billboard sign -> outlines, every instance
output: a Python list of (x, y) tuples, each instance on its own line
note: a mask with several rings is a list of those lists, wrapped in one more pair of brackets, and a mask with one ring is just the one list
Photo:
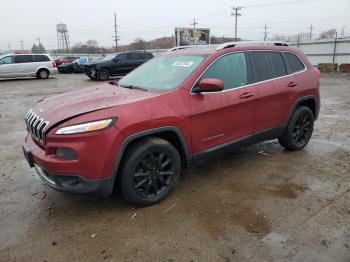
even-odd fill
[(205, 45), (210, 44), (210, 29), (206, 28), (176, 28), (175, 31), (176, 42), (176, 46), (199, 45)]

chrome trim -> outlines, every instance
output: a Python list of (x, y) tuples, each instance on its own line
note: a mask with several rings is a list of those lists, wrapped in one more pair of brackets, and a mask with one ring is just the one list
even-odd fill
[[(290, 51), (286, 51), (268, 50), (247, 50), (245, 51), (234, 51), (223, 54), (215, 59), (202, 73), (196, 80), (192, 86), (190, 92), (191, 95), (205, 94), (209, 94), (224, 93), (230, 91), (232, 91), (247, 87), (275, 80), (295, 75), (302, 73), (307, 71), (307, 68), (305, 64), (294, 52)], [(279, 77), (266, 80), (245, 85), (238, 87), (225, 90), (216, 92), (204, 92), (198, 93), (192, 92), (195, 86), (198, 81), (209, 68), (219, 59), (227, 55), (237, 53), (256, 52), (256, 51), (261, 52), (272, 52), (287, 53), (291, 53), (297, 57), (302, 63), (304, 65), (304, 69), (301, 71), (296, 72), (292, 74), (289, 74)]]
[(31, 134), (34, 139), (42, 144), (44, 143), (44, 137), (45, 131), (49, 124), (49, 122), (44, 120), (43, 118), (40, 118), (40, 116), (36, 114), (31, 110), (29, 110), (29, 111), (26, 115), (26, 116), (25, 120), (28, 132), (31, 133)]
[(285, 42), (281, 41), (235, 41), (231, 42), (223, 43), (216, 48), (216, 52), (217, 51), (230, 47), (234, 47), (240, 45), (266, 45), (285, 46), (289, 46), (289, 44)]
[(34, 163), (34, 167), (39, 177), (45, 181), (46, 182), (52, 185), (56, 185), (56, 182), (48, 177), (44, 170), (41, 167)]

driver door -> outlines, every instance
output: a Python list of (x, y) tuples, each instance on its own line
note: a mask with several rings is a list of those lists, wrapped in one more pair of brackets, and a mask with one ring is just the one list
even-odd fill
[(201, 77), (197, 83), (203, 79), (210, 78), (221, 79), (224, 83), (224, 90), (220, 92), (211, 92), (195, 94), (191, 94), (191, 130), (193, 154), (195, 154), (209, 149), (238, 139), (253, 134), (254, 128), (255, 106), (255, 89), (251, 86), (247, 86), (250, 77), (249, 77), (246, 54), (243, 52), (238, 52), (225, 55), (214, 62)]

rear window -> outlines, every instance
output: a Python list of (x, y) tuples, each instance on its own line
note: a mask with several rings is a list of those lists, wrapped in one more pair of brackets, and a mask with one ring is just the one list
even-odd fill
[(19, 55), (15, 56), (15, 63), (29, 63), (33, 62), (33, 56), (31, 55), (20, 55), (18, 56)]
[(45, 55), (34, 55), (34, 62), (45, 62), (50, 61), (49, 57)]
[(259, 82), (279, 77), (286, 75), (287, 71), (284, 63), (283, 58), (280, 52), (258, 51), (250, 52), (250, 56), (252, 65), (253, 75), (253, 82)]
[(282, 54), (283, 55), (285, 59), (289, 74), (299, 72), (305, 69), (305, 67), (304, 65), (297, 56), (292, 53), (286, 52)]

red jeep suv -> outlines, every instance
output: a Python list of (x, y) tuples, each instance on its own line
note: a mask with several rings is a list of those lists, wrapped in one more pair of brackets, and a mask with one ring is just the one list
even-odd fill
[(232, 42), (217, 46), (175, 48), (149, 61), (124, 77), (117, 84), (107, 83), (88, 89), (76, 91), (46, 99), (31, 109), (25, 118), (28, 131), (23, 150), (29, 165), (35, 168), (38, 175), (46, 184), (57, 190), (72, 193), (82, 193), (95, 192), (109, 194), (117, 187), (127, 201), (135, 205), (150, 205), (165, 198), (177, 183), (181, 170), (199, 161), (208, 159), (233, 149), (276, 138), (283, 147), (290, 150), (300, 150), (307, 145), (312, 135), (314, 122), (318, 115), (320, 106), (319, 85), (319, 71), (313, 67), (302, 52), (283, 43), (264, 42), (260, 43), (248, 43)]

